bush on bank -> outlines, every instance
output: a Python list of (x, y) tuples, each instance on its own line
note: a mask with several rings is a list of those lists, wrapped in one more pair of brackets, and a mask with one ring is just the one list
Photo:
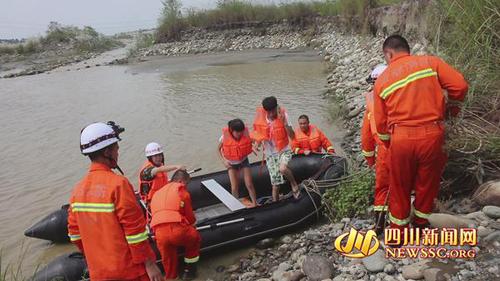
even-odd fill
[(87, 26), (80, 28), (73, 26), (64, 26), (56, 22), (51, 22), (49, 25), (45, 35), (39, 38), (30, 39), (23, 43), (17, 44), (0, 45), (0, 55), (28, 55), (42, 52), (62, 47), (77, 53), (100, 52), (106, 51), (123, 45), (122, 43), (112, 38), (104, 36), (91, 27)]

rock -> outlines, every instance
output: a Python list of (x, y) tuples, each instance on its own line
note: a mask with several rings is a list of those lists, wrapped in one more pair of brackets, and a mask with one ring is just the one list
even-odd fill
[(493, 219), (497, 219), (500, 218), (500, 207), (494, 206), (485, 206), (482, 210), (484, 214)]
[(474, 219), (478, 221), (488, 221), (489, 219), (489, 217), (485, 215), (482, 211), (476, 211), (478, 212), (474, 212), (464, 215), (464, 217), (470, 219)]
[(322, 236), (320, 232), (315, 230), (310, 230), (305, 232), (305, 237), (307, 240), (318, 241), (322, 240)]
[(384, 271), (384, 268), (388, 262), (388, 261), (385, 257), (384, 251), (380, 250), (379, 250), (374, 253), (374, 254), (364, 258), (362, 260), (363, 265), (365, 266), (367, 270), (373, 273), (380, 272)]
[(320, 256), (307, 256), (302, 266), (303, 273), (308, 277), (308, 280), (315, 281), (319, 281), (324, 279), (331, 278), (333, 274), (333, 266), (331, 262), (327, 258)]
[(286, 236), (281, 237), (281, 243), (288, 244), (289, 244), (293, 242), (293, 240), (292, 236), (288, 235), (284, 235)]
[(293, 271), (288, 271), (283, 273), (280, 279), (277, 280), (279, 281), (298, 281), (302, 279), (305, 276), (303, 272), (299, 270), (295, 270)]
[(499, 241), (500, 243), (500, 231), (498, 230), (496, 231), (495, 231), (486, 236), (483, 240), (486, 242), (490, 242)]
[(479, 237), (483, 237), (487, 236), (491, 233), (495, 231), (494, 230), (487, 228), (483, 226), (479, 226), (477, 229), (477, 233)]
[(482, 206), (489, 205), (500, 206), (500, 180), (496, 180), (494, 181), (490, 181), (483, 184), (476, 190), (472, 196), (473, 201)]
[(257, 281), (273, 281), (271, 279), (267, 278), (261, 278), (259, 279), (255, 280)]
[(440, 213), (434, 213), (430, 215), (428, 220), (432, 227), (442, 228), (447, 227), (455, 228), (468, 227), (473, 227), (477, 224), (474, 221), (460, 216), (446, 214)]
[(254, 280), (257, 274), (255, 271), (249, 271), (251, 272), (246, 272), (241, 275), (239, 279), (239, 280), (246, 281)]
[(240, 268), (239, 264), (236, 264), (229, 266), (226, 270), (227, 273), (232, 273), (236, 272)]
[(299, 257), (305, 254), (308, 251), (304, 248), (300, 248), (296, 250), (292, 253), (292, 254), (290, 258), (293, 261), (298, 261)]
[(418, 262), (413, 264), (407, 265), (402, 267), (402, 276), (406, 279), (411, 279), (418, 280), (423, 278), (423, 271), (429, 267), (425, 261), (423, 262)]
[(425, 281), (443, 281), (450, 280), (449, 275), (446, 278), (445, 276), (440, 269), (436, 268), (428, 268), (423, 271), (423, 274)]
[(269, 248), (273, 246), (275, 242), (274, 239), (270, 238), (267, 238), (260, 241), (256, 244), (256, 247), (260, 249), (264, 249)]
[(396, 268), (393, 264), (389, 263), (387, 263), (384, 267), (383, 271), (387, 274), (390, 274), (391, 275), (395, 273), (396, 272)]

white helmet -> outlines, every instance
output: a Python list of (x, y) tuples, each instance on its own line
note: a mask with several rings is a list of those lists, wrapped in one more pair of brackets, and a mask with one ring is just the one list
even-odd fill
[(162, 148), (158, 143), (152, 142), (148, 144), (147, 145), (145, 149), (145, 156), (148, 157), (153, 156), (158, 154), (163, 153), (163, 149)]
[(380, 64), (376, 66), (371, 73), (370, 76), (373, 80), (376, 80), (384, 71), (387, 67), (387, 65), (385, 64)]
[(97, 123), (93, 123), (85, 127), (81, 132), (80, 148), (83, 155), (85, 155), (102, 149), (115, 143), (119, 141), (118, 135), (115, 131), (112, 126), (104, 123), (99, 122)]

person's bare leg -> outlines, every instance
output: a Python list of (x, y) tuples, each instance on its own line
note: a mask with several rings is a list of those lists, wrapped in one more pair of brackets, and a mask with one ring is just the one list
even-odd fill
[(244, 167), (243, 170), (244, 181), (250, 197), (252, 202), (252, 207), (258, 206), (257, 205), (257, 201), (255, 187), (254, 187), (251, 173), (251, 169), (248, 167)]
[(293, 194), (294, 192), (294, 197), (298, 197), (296, 195), (299, 190), (298, 185), (293, 175), (293, 174), (286, 164), (280, 164), (280, 172), (290, 183), (292, 188)]
[(279, 186), (277, 185), (273, 185), (272, 188), (272, 192), (273, 202), (277, 202), (279, 199)]
[(228, 171), (231, 187), (231, 192), (233, 196), (237, 199), (239, 198), (239, 170), (231, 168), (229, 168)]

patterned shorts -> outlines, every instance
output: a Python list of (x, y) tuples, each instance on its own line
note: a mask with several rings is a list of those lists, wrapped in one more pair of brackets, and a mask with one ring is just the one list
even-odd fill
[(285, 151), (280, 153), (267, 156), (266, 157), (266, 165), (268, 169), (270, 177), (271, 183), (273, 185), (279, 185), (285, 183), (284, 177), (283, 176), (280, 172), (279, 167), (280, 169), (280, 164), (288, 164), (292, 157), (292, 153), (289, 149)]

